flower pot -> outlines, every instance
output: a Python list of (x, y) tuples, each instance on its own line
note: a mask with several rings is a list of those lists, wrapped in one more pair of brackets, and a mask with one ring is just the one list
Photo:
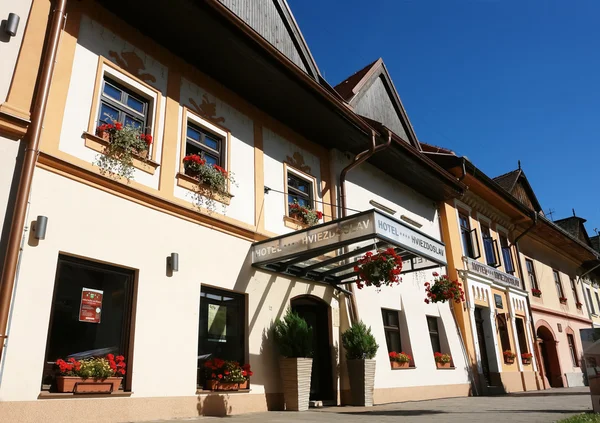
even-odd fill
[(198, 171), (194, 171), (190, 169), (186, 168), (184, 168), (184, 171), (185, 175), (189, 176), (193, 178), (198, 178), (199, 173)]
[(206, 380), (204, 384), (204, 389), (213, 391), (217, 390), (218, 382), (218, 380), (212, 379), (210, 380)]
[(444, 363), (440, 362), (436, 362), (437, 369), (438, 368), (449, 368), (451, 367), (451, 363), (450, 362)]
[(306, 411), (309, 407), (309, 401), (311, 381), (312, 362), (312, 358), (286, 358), (280, 357), (280, 368), (283, 384), (284, 398), (286, 410), (291, 411)]
[(373, 397), (375, 374), (376, 364), (376, 360), (370, 359), (364, 360), (348, 360), (348, 368), (352, 405), (357, 406), (373, 406)]
[(541, 292), (532, 292), (532, 295), (536, 297), (541, 297)]
[(524, 365), (527, 365), (531, 364), (531, 358), (524, 358), (523, 357), (522, 362)]
[(290, 213), (289, 216), (292, 219), (303, 225), (307, 224), (306, 223), (302, 215), (297, 213)]
[(409, 362), (405, 362), (391, 361), (391, 368), (393, 369), (404, 368), (408, 368), (409, 366)]
[(143, 159), (146, 159), (148, 156), (148, 150), (146, 149), (147, 150), (138, 151), (136, 152), (137, 156)]
[(96, 131), (96, 135), (100, 138), (101, 138), (105, 141), (110, 142), (110, 133), (107, 131)]
[(61, 376), (57, 376), (56, 379), (57, 392), (66, 393), (70, 392), (75, 393), (110, 393), (114, 391), (117, 391), (122, 381), (122, 377), (111, 377), (103, 379), (95, 379), (91, 378), (85, 379), (79, 377)]
[(505, 360), (505, 364), (513, 364), (515, 360), (513, 359), (515, 358), (509, 358), (505, 357), (504, 362)]
[(219, 382), (217, 386), (217, 391), (237, 391), (239, 388), (239, 384), (236, 382)]
[(239, 387), (240, 391), (242, 389), (248, 389), (249, 385), (249, 381), (247, 379), (246, 381), (239, 383)]

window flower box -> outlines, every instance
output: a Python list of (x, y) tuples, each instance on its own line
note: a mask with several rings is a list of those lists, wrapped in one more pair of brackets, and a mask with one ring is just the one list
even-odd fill
[(434, 352), (434, 358), (436, 365), (437, 368), (440, 369), (451, 368), (451, 359), (452, 361), (451, 355), (438, 352)]
[(457, 280), (451, 281), (447, 275), (439, 276), (438, 272), (433, 272), (434, 279), (433, 284), (426, 282), (425, 285), (426, 293), (425, 304), (442, 302), (441, 303), (448, 301), (453, 301), (457, 303), (461, 303), (465, 300), (463, 291), (461, 285)]
[(567, 302), (567, 298), (565, 297), (560, 297), (559, 300), (561, 304), (566, 304)]
[(238, 362), (232, 361), (227, 361), (217, 358), (207, 361), (204, 365), (206, 379), (204, 387), (208, 390), (215, 391), (235, 391), (248, 388), (249, 379), (254, 374), (250, 369), (250, 365), (246, 364), (241, 367)]
[(308, 207), (304, 207), (300, 205), (296, 201), (288, 204), (289, 213), (289, 217), (303, 225), (309, 226), (313, 226), (318, 224), (323, 217), (323, 213), (320, 211), (312, 209)]
[(531, 291), (532, 295), (539, 298), (542, 294), (541, 290), (534, 288), (532, 288)]
[(197, 154), (189, 154), (183, 159), (184, 173), (195, 181), (193, 191), (198, 194), (195, 199), (199, 206), (205, 205), (209, 211), (215, 211), (215, 201), (219, 201), (225, 206), (232, 197), (229, 193), (229, 184), (235, 184), (235, 180), (232, 173), (221, 167), (215, 164), (211, 165), (201, 156)]
[(522, 362), (524, 365), (528, 365), (531, 364), (532, 356), (532, 354), (530, 353), (524, 353), (521, 355), (522, 361)]
[(57, 391), (61, 393), (109, 393), (117, 391), (121, 384), (123, 377), (110, 377), (102, 379), (62, 376), (56, 376), (56, 383)]
[(516, 356), (516, 354), (509, 350), (507, 350), (503, 352), (504, 360), (506, 364), (513, 364), (515, 360)]
[(105, 357), (98, 357), (81, 360), (70, 358), (66, 361), (59, 359), (56, 361), (56, 365), (59, 369), (60, 375), (56, 377), (56, 384), (58, 392), (64, 393), (68, 392), (75, 393), (109, 393), (118, 390), (126, 371), (125, 370), (126, 366), (124, 357), (120, 355), (115, 357), (113, 354), (109, 354)]
[(392, 369), (408, 368), (412, 359), (411, 356), (403, 352), (399, 353), (392, 351), (389, 355), (391, 366)]
[(580, 302), (576, 302), (576, 305), (577, 309), (582, 310), (582, 308), (583, 304)]

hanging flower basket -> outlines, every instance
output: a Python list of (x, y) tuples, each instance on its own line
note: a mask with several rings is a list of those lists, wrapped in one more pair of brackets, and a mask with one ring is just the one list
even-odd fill
[(509, 350), (507, 350), (503, 352), (504, 360), (506, 364), (513, 364), (515, 360), (516, 356), (516, 354)]
[(293, 219), (299, 222), (304, 225), (311, 226), (317, 225), (323, 217), (323, 213), (320, 211), (312, 209), (308, 207), (304, 207), (298, 204), (296, 200), (288, 205), (289, 211), (289, 216)]
[(105, 357), (99, 357), (82, 360), (77, 360), (71, 357), (66, 361), (59, 359), (55, 362), (60, 371), (60, 375), (56, 377), (56, 383), (57, 391), (63, 393), (71, 392), (74, 393), (110, 393), (118, 389), (126, 372), (125, 370), (126, 366), (124, 357), (119, 355), (115, 357), (113, 354), (109, 354)]
[(392, 369), (404, 368), (408, 368), (412, 359), (411, 356), (403, 352), (399, 353), (392, 351), (389, 355), (391, 366)]
[(450, 354), (444, 354), (439, 352), (435, 352), (434, 355), (434, 359), (436, 363), (436, 367), (439, 368), (450, 368), (451, 364), (452, 358)]
[(530, 353), (523, 353), (522, 355), (521, 353), (522, 363), (526, 365), (527, 365), (531, 364), (532, 356), (532, 354)]
[(541, 291), (541, 290), (534, 288), (533, 287), (531, 291), (533, 296), (537, 297), (541, 297), (542, 292)]
[(213, 165), (208, 164), (204, 158), (197, 154), (189, 154), (183, 160), (185, 174), (197, 180), (198, 184), (196, 192), (196, 199), (199, 206), (204, 205), (210, 212), (216, 209), (215, 197), (225, 197), (230, 196), (228, 189), (228, 184), (235, 184), (234, 174), (215, 164)]
[(433, 284), (427, 282), (425, 283), (426, 293), (425, 303), (437, 303), (439, 302), (444, 303), (447, 301), (452, 301), (459, 303), (465, 301), (464, 292), (462, 289), (461, 284), (457, 281), (451, 281), (447, 275), (439, 276), (438, 272), (433, 272), (434, 280)]
[(354, 267), (354, 271), (358, 273), (357, 286), (360, 290), (365, 286), (375, 286), (379, 288), (383, 285), (391, 286), (395, 284), (399, 284), (401, 280), (400, 275), (402, 268), (402, 259), (392, 247), (375, 254), (368, 252), (358, 260), (358, 264)]
[(124, 178), (129, 180), (133, 177), (134, 171), (133, 161), (134, 157), (146, 158), (153, 140), (151, 135), (143, 134), (141, 130), (135, 127), (128, 125), (124, 125), (119, 122), (101, 125), (96, 128), (96, 135), (106, 141), (108, 141), (108, 144), (94, 162), (100, 169), (101, 173)]

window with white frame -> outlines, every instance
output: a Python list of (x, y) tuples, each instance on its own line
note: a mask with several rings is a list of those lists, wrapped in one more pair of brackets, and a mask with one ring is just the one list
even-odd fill
[(477, 238), (476, 229), (471, 229), (469, 219), (469, 215), (459, 211), (458, 215), (463, 249), (463, 255), (470, 258), (475, 259), (480, 257), (479, 250)]
[(502, 255), (502, 260), (503, 258), (505, 272), (508, 273), (513, 274), (515, 270), (514, 268), (514, 264), (512, 256), (512, 252), (509, 244), (508, 239), (503, 233), (499, 233), (500, 244)]
[(185, 154), (185, 156), (193, 154), (201, 156), (205, 160), (207, 164), (220, 166), (225, 168), (224, 150), (224, 138), (210, 131), (191, 120), (187, 120)]
[(104, 75), (101, 92), (98, 116), (98, 125), (114, 123), (119, 122), (126, 126), (131, 126), (137, 128), (143, 133), (147, 133), (149, 120), (150, 100), (129, 88), (108, 75)]

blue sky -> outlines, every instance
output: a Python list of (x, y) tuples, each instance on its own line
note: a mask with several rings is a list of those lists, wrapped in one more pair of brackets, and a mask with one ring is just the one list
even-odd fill
[(600, 228), (600, 35), (600, 0), (385, 0), (288, 0), (291, 8), (322, 73), (332, 86), (379, 57), (383, 58), (418, 136), (421, 141), (450, 148), (467, 157), (491, 177), (516, 169), (519, 160), (544, 210), (554, 209), (554, 219), (571, 216), (574, 207), (578, 216), (588, 219), (586, 226), (591, 236), (595, 227)]

